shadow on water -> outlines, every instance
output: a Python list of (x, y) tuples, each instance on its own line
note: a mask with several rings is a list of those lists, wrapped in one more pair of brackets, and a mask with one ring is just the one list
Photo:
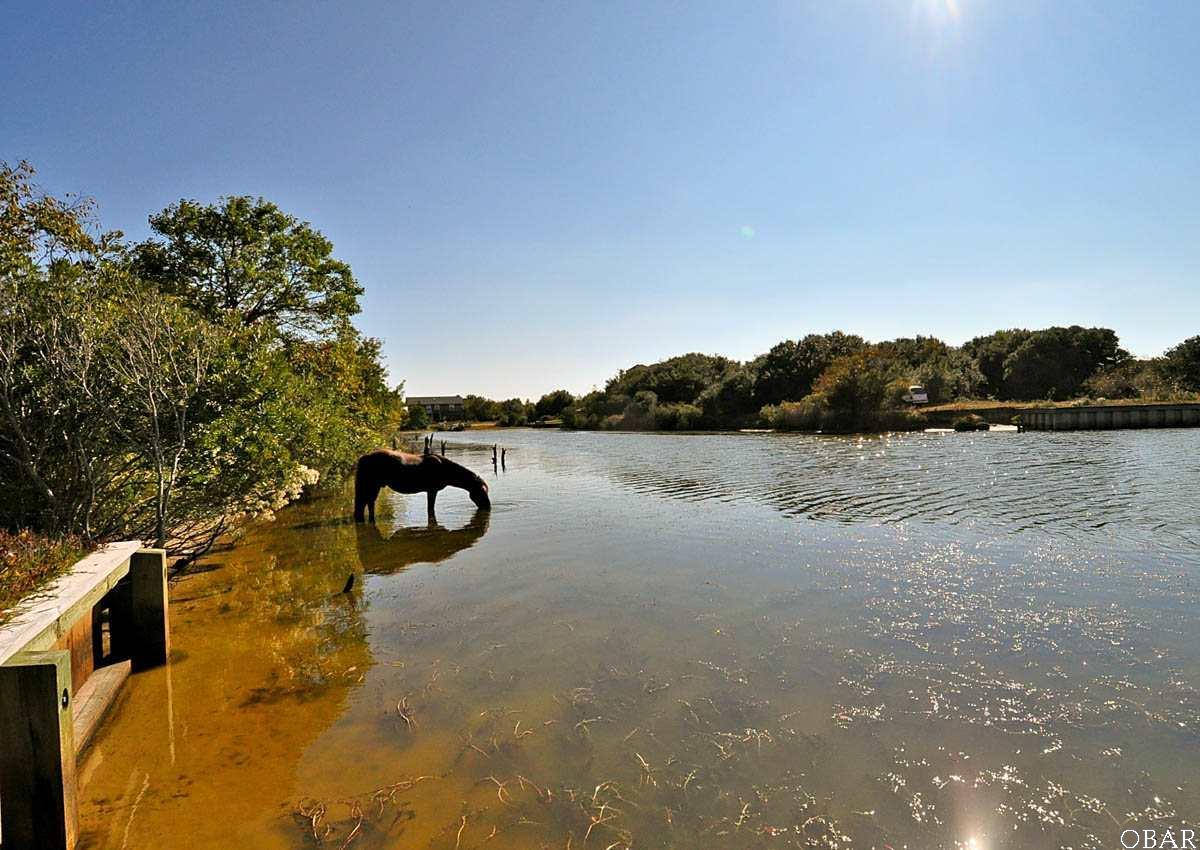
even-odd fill
[(363, 573), (378, 575), (392, 575), (420, 563), (437, 564), (475, 545), (488, 531), (491, 511), (476, 510), (466, 525), (460, 528), (449, 529), (438, 523), (435, 516), (426, 525), (390, 527), (386, 524), (358, 524), (355, 529), (358, 560)]

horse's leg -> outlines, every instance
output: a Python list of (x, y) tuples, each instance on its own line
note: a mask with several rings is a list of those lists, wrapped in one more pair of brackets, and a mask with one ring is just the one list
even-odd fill
[(368, 510), (371, 523), (375, 521), (375, 503), (380, 487), (365, 481), (356, 477), (354, 517), (356, 522), (364, 522), (364, 515)]
[(435, 515), (435, 503), (437, 494), (437, 490), (430, 489), (427, 493), (428, 516), (432, 519)]

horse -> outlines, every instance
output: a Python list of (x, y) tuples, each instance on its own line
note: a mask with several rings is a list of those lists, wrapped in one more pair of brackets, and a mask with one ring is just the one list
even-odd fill
[(359, 457), (356, 469), (354, 518), (356, 522), (363, 522), (367, 513), (371, 522), (375, 522), (375, 501), (381, 488), (387, 486), (400, 493), (412, 494), (420, 492), (427, 492), (429, 517), (434, 517), (437, 492), (449, 486), (465, 489), (476, 506), (483, 510), (489, 510), (491, 506), (487, 485), (480, 476), (463, 466), (442, 456), (431, 454), (416, 455), (382, 448)]

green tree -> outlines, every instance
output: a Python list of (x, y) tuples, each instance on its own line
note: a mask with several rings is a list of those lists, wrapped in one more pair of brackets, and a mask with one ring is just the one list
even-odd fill
[(892, 365), (886, 353), (871, 347), (835, 359), (814, 384), (814, 395), (818, 396), (834, 415), (837, 427), (848, 430), (868, 427), (883, 408), (889, 383), (892, 379), (890, 372)]
[(1126, 361), (1130, 356), (1120, 347), (1116, 333), (1108, 328), (1051, 327), (1032, 333), (1005, 361), (1004, 397), (1021, 400), (1073, 398), (1081, 392), (1087, 379), (1098, 371)]
[(108, 495), (121, 491), (125, 470), (107, 426), (74, 385), (78, 374), (108, 373), (99, 353), (101, 345), (98, 309), (107, 298), (108, 266), (119, 254), (118, 233), (101, 234), (94, 216), (94, 206), (88, 199), (59, 199), (43, 194), (34, 182), (35, 170), (24, 161), (15, 167), (0, 162), (0, 521), (11, 528), (26, 525), (53, 532), (79, 531), (88, 536), (108, 533), (119, 519), (100, 515), (100, 505), (109, 503)]
[(703, 391), (722, 378), (730, 367), (738, 365), (726, 357), (690, 353), (648, 365), (639, 364), (621, 372), (606, 384), (606, 394), (611, 397), (624, 396), (631, 398), (641, 391), (653, 392), (658, 401), (666, 403), (681, 402), (694, 403)]
[(464, 415), (466, 419), (473, 421), (481, 421), (486, 422), (499, 420), (503, 411), (499, 403), (478, 395), (469, 395), (464, 398)]
[(575, 401), (574, 396), (569, 391), (560, 389), (553, 391), (542, 396), (535, 405), (534, 414), (537, 418), (558, 416)]
[(423, 406), (418, 404), (408, 405), (407, 412), (407, 424), (409, 428), (416, 430), (422, 430), (428, 427), (429, 421), (427, 412)]
[[(755, 379), (751, 370), (748, 366), (734, 365), (729, 368), (724, 376), (716, 383), (708, 387), (700, 395), (696, 403), (703, 413), (703, 420), (711, 427), (732, 426), (738, 424), (741, 419), (754, 416), (756, 412), (754, 400)], [(692, 418), (689, 427), (699, 424), (699, 419), (687, 413)]]
[(963, 351), (974, 360), (976, 367), (983, 379), (979, 391), (991, 398), (1005, 398), (1005, 369), (1007, 358), (1030, 337), (1033, 332), (1023, 329), (1007, 329), (971, 339), (963, 345)]
[(622, 427), (635, 430), (650, 429), (654, 427), (656, 410), (658, 403), (657, 394), (648, 390), (642, 390), (637, 392), (624, 408), (620, 425)]
[(164, 292), (178, 296), (210, 320), (219, 321), (231, 314), (247, 325), (266, 321), (283, 331), (322, 335), (335, 331), (359, 310), (358, 297), (363, 293), (348, 264), (333, 257), (333, 244), (315, 229), (261, 198), (230, 196), (211, 206), (184, 199), (149, 219), (157, 238), (141, 243), (135, 253), (138, 274), (156, 283)]
[(1200, 392), (1200, 336), (1192, 336), (1165, 352), (1161, 368), (1163, 375), (1179, 389), (1190, 392)]
[[(334, 479), (400, 415), (396, 393), (387, 387), (376, 341), (362, 338), (339, 313), (316, 300), (303, 309), (266, 296), (259, 312), (210, 307), (195, 280), (140, 279), (144, 256), (132, 263), (117, 234), (102, 234), (96, 229), (89, 202), (50, 199), (32, 184), (32, 168), (4, 166), (0, 176), (0, 523), (100, 539), (119, 537), (152, 539), (183, 555), (196, 555), (241, 517), (267, 515), (324, 475)], [(223, 265), (250, 275), (241, 260)], [(159, 259), (170, 258), (171, 242), (160, 246)]]
[(812, 392), (814, 382), (835, 359), (862, 349), (867, 343), (859, 336), (836, 331), (828, 334), (810, 334), (797, 341), (785, 341), (776, 345), (758, 360), (753, 394), (755, 406), (772, 405), (787, 400), (800, 400)]
[(499, 403), (500, 413), (498, 420), (499, 424), (507, 426), (517, 426), (526, 424), (530, 411), (530, 406), (524, 401), (518, 398), (512, 398)]

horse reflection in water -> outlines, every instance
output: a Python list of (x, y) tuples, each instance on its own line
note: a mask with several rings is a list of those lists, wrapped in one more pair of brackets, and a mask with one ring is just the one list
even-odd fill
[(490, 511), (476, 510), (466, 525), (459, 528), (449, 529), (438, 523), (436, 517), (431, 515), (427, 524), (418, 526), (397, 526), (390, 529), (383, 525), (356, 525), (357, 552), (363, 572), (368, 574), (387, 575), (400, 572), (415, 564), (437, 564), (475, 545), (489, 529)]

